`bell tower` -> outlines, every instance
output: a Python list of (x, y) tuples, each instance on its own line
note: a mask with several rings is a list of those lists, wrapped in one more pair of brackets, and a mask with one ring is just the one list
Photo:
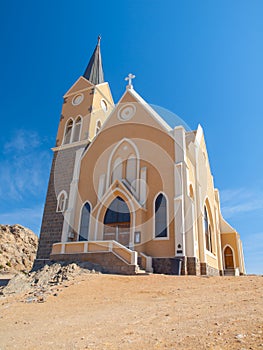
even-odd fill
[(63, 97), (64, 99), (60, 121), (57, 135), (56, 146), (59, 147), (72, 144), (72, 146), (77, 142), (83, 142), (92, 141), (92, 140), (104, 122), (114, 106), (112, 97), (108, 83), (104, 82), (104, 78), (100, 48), (100, 37), (98, 37), (98, 42), (84, 73), (66, 93)]
[(98, 41), (87, 67), (84, 73), (63, 96), (63, 102), (61, 115), (58, 128), (55, 147), (52, 149), (54, 153), (48, 187), (40, 235), (37, 257), (34, 264), (34, 268), (38, 268), (48, 262), (53, 243), (70, 240), (72, 233), (71, 221), (74, 214), (74, 206), (77, 194), (79, 171), (79, 165), (83, 152), (90, 144), (111, 112), (114, 107), (114, 104), (109, 86), (104, 80), (100, 47), (101, 38), (98, 36)]

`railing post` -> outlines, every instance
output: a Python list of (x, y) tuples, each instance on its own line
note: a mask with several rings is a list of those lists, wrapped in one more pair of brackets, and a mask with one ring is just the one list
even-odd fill
[(146, 271), (149, 272), (153, 272), (152, 263), (152, 257), (146, 256)]
[(65, 244), (64, 242), (61, 246), (61, 254), (64, 254), (65, 252)]
[(84, 245), (84, 253), (87, 253), (88, 251), (88, 242), (85, 242)]
[(131, 258), (131, 264), (133, 265), (137, 265), (137, 263), (138, 253), (136, 251), (132, 251)]
[(112, 251), (113, 249), (113, 243), (111, 240), (109, 243), (109, 251)]

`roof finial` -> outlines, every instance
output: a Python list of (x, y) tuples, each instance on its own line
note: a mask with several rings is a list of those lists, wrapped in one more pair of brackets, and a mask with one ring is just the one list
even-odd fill
[(101, 37), (101, 35), (98, 35), (98, 41), (97, 45), (100, 45)]
[(129, 73), (127, 77), (124, 79), (129, 82), (128, 83), (128, 84), (126, 88), (129, 89), (133, 89), (132, 80), (132, 78), (133, 80), (136, 76), (130, 73)]

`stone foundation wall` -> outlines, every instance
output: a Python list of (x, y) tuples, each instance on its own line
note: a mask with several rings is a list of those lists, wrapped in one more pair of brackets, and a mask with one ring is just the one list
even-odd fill
[(187, 274), (190, 275), (195, 275), (200, 276), (200, 263), (196, 257), (187, 257)]
[(214, 268), (210, 266), (206, 263), (200, 263), (200, 269), (201, 275), (214, 276), (218, 276), (220, 275), (220, 271), (219, 270)]
[[(53, 243), (60, 242), (61, 240), (62, 231), (64, 218), (63, 213), (56, 212), (57, 206), (57, 196), (62, 190), (66, 190), (69, 199), (70, 184), (72, 180), (75, 160), (75, 155), (79, 147), (74, 147), (54, 153), (46, 199), (40, 235), (39, 244), (37, 255), (37, 259), (49, 259)], [(67, 198), (66, 208), (68, 204), (68, 200)]]
[(83, 262), (87, 261), (101, 266), (101, 272), (106, 273), (120, 274), (127, 275), (135, 275), (138, 267), (137, 265), (130, 265), (126, 263), (111, 252), (107, 252), (105, 253), (93, 253), (71, 254), (55, 254), (50, 257), (51, 261), (56, 261), (79, 262)]
[(182, 268), (183, 262), (184, 259), (183, 259), (175, 257), (176, 258), (152, 258), (152, 262), (153, 272), (156, 273), (172, 275), (179, 275), (180, 273), (179, 264), (180, 264)]
[[(217, 276), (221, 275), (220, 271), (210, 266), (206, 263), (200, 263), (196, 257), (177, 257), (173, 258), (153, 258), (152, 261), (153, 273), (159, 273), (171, 275), (178, 275), (179, 273), (182, 275), (194, 275), (198, 276), (202, 275), (213, 276)], [(179, 262), (180, 260), (181, 268), (179, 272)]]

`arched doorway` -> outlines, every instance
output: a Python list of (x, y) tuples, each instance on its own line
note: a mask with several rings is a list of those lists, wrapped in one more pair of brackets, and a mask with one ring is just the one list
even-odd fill
[(233, 253), (232, 249), (228, 246), (226, 246), (224, 250), (224, 255), (225, 269), (233, 269), (234, 267), (234, 262)]
[(114, 240), (125, 246), (129, 247), (130, 235), (130, 212), (128, 206), (122, 198), (118, 196), (112, 202), (106, 211), (104, 219), (104, 240)]

